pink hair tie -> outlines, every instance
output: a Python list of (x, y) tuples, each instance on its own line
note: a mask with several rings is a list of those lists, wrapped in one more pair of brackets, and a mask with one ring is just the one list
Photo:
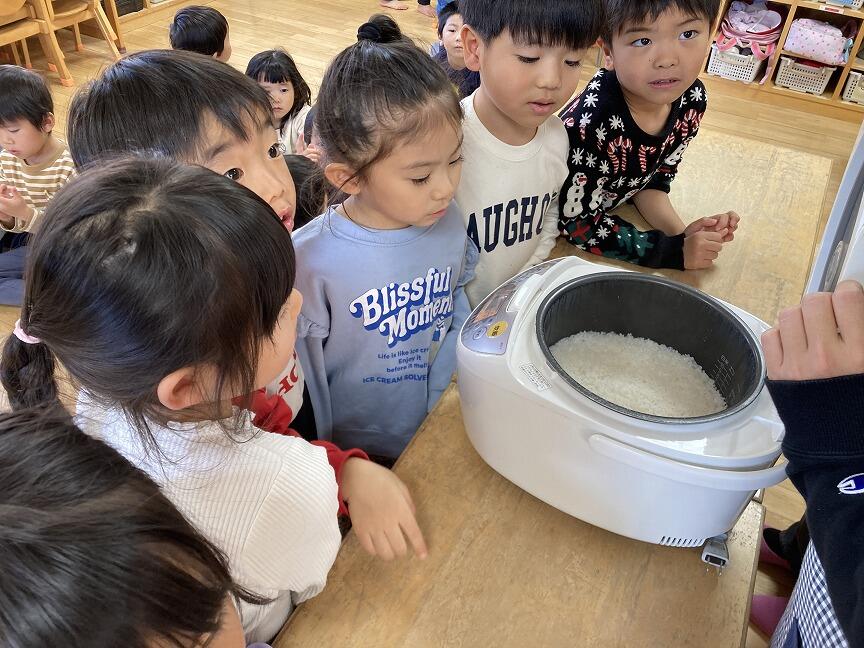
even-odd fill
[(27, 344), (38, 344), (42, 342), (39, 338), (33, 337), (24, 332), (20, 324), (20, 319), (16, 321), (15, 326), (13, 333), (19, 340)]

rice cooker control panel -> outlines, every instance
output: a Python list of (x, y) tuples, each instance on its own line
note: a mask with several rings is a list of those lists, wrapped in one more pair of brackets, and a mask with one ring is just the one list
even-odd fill
[(561, 259), (540, 264), (522, 273), (504, 284), (486, 298), (474, 311), (462, 328), (461, 339), (464, 346), (473, 352), (491, 355), (503, 355), (506, 351), (514, 323), (520, 309), (520, 303), (524, 303), (523, 295), (519, 295), (520, 299), (516, 300), (517, 294), (529, 279), (543, 275)]

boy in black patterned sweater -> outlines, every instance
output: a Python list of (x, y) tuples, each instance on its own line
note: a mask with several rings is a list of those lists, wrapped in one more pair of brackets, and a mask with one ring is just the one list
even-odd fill
[[(667, 196), (682, 157), (691, 140), (696, 136), (707, 105), (705, 86), (697, 79), (711, 36), (711, 24), (719, 9), (719, 0), (606, 0), (607, 24), (600, 41), (606, 58), (606, 68), (598, 71), (585, 90), (561, 114), (570, 139), (569, 173), (561, 192), (559, 229), (571, 243), (592, 253), (651, 267), (698, 269), (709, 268), (718, 257), (724, 244), (732, 241), (740, 218), (733, 211), (701, 219), (685, 226)], [(644, 232), (609, 212), (630, 199), (653, 229)]]

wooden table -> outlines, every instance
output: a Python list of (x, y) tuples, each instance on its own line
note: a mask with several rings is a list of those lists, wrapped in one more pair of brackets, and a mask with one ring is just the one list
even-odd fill
[[(451, 386), (394, 468), (412, 491), (431, 554), (425, 562), (412, 559), (389, 564), (365, 555), (353, 535), (348, 535), (323, 593), (299, 608), (275, 643), (275, 648), (316, 646), (337, 647), (568, 647), (733, 648), (744, 644), (764, 509), (755, 501), (748, 506), (728, 540), (731, 563), (721, 576), (701, 563), (699, 550), (668, 548), (632, 541), (591, 526), (550, 507), (498, 476), (475, 452), (465, 434), (457, 391)], [(658, 271), (665, 276), (688, 283), (772, 322), (780, 308), (798, 302), (805, 284), (830, 167), (825, 159), (706, 131), (693, 142), (671, 196), (685, 220), (735, 208), (743, 218), (736, 241), (726, 248), (714, 269), (698, 272)], [(552, 256), (576, 253), (598, 262), (561, 241)], [(621, 213), (638, 225), (641, 219), (629, 207)], [(810, 178), (790, 191), (789, 178)]]
[(409, 559), (389, 564), (366, 555), (352, 533), (347, 537), (323, 593), (299, 608), (275, 643), (274, 648), (321, 646), (334, 647), (519, 646), (676, 647), (723, 648), (743, 645), (756, 565), (758, 533), (764, 516), (763, 506), (751, 502), (729, 539), (730, 565), (721, 575), (701, 562), (699, 550), (662, 547), (630, 540), (591, 526), (554, 509), (508, 482), (487, 466), (471, 446), (463, 426), (458, 393), (452, 385), (394, 468), (413, 494), (430, 549), (428, 560)]

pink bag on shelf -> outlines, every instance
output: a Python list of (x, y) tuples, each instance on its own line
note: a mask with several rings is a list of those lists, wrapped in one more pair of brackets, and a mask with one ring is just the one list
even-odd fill
[(716, 43), (719, 50), (724, 52), (729, 50), (733, 47), (750, 48), (757, 60), (764, 60), (770, 57), (774, 52), (782, 31), (782, 17), (775, 11), (769, 10), (764, 2), (755, 2), (751, 4), (745, 2), (737, 1), (731, 4), (730, 8), (721, 25), (721, 29), (716, 39)]
[(856, 29), (854, 23), (850, 22), (842, 29), (828, 23), (811, 19), (804, 18), (793, 20), (784, 48), (786, 51), (828, 65), (842, 65), (846, 63)]

